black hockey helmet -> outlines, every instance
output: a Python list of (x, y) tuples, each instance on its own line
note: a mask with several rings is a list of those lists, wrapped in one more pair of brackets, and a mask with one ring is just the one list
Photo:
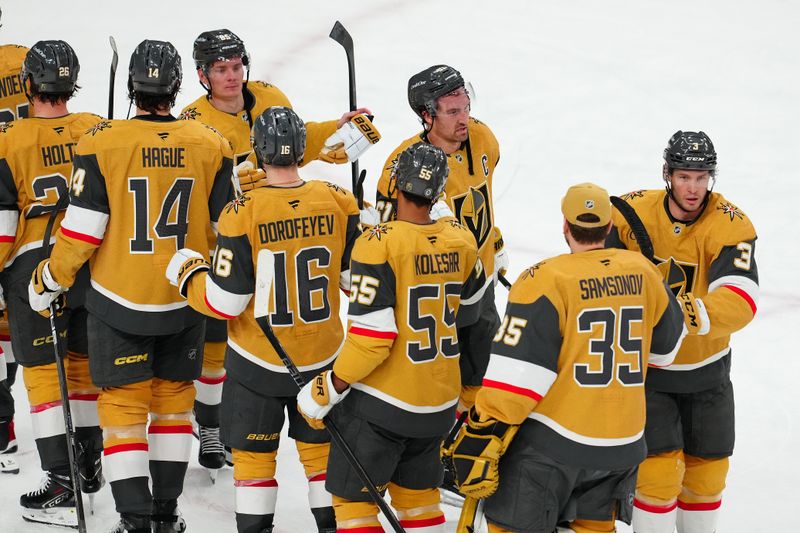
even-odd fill
[(227, 29), (220, 29), (207, 31), (202, 33), (195, 39), (193, 47), (193, 58), (197, 69), (205, 70), (216, 61), (230, 59), (236, 57), (240, 57), (244, 66), (249, 68), (249, 55), (246, 50), (244, 43), (236, 34)]
[(153, 95), (172, 95), (176, 94), (180, 86), (182, 78), (182, 72), (181, 59), (175, 47), (169, 42), (146, 39), (137, 46), (131, 57), (129, 68), (128, 86), (129, 96), (133, 99), (133, 92)]
[(306, 128), (304, 123), (291, 108), (277, 106), (266, 109), (256, 120), (252, 132), (253, 137), (252, 141), (258, 162), (260, 168), (264, 164), (276, 166), (290, 166), (295, 165), (302, 161), (306, 145)]
[(444, 189), (449, 171), (446, 154), (439, 147), (423, 142), (418, 142), (409, 147), (399, 155), (394, 171), (398, 190), (408, 194), (423, 198), (433, 203), (438, 199)]
[(433, 118), (436, 114), (437, 99), (458, 89), (465, 86), (465, 82), (459, 71), (447, 65), (434, 65), (412, 76), (408, 83), (408, 100), (411, 108), (422, 119), (422, 111), (427, 111)]
[(711, 140), (705, 132), (682, 131), (678, 130), (669, 140), (664, 152), (664, 159), (668, 169), (708, 170), (713, 173), (716, 169), (717, 155)]
[(51, 94), (67, 94), (72, 93), (76, 86), (80, 65), (77, 57), (71, 46), (64, 41), (58, 40), (37, 41), (27, 53), (23, 63), (20, 76), (23, 83), (30, 78), (38, 93)]

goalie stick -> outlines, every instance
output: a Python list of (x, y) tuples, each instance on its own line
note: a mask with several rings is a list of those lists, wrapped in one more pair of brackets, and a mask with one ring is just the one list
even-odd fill
[[(272, 328), (269, 317), (270, 292), (274, 275), (274, 254), (269, 250), (263, 249), (257, 254), (254, 314), (257, 323), (265, 335), (298, 387), (302, 389), (306, 382), (299, 370), (280, 343)], [(325, 425), (332, 439), (339, 445), (350, 464), (366, 487), (372, 499), (378, 506), (396, 533), (405, 533), (404, 529), (395, 515), (379, 492), (366, 471), (356, 457), (352, 449), (344, 439), (336, 425), (330, 417), (326, 417)]]
[(113, 119), (114, 99), (114, 92), (115, 78), (118, 62), (118, 52), (114, 37), (109, 35), (110, 44), (113, 52), (111, 64), (110, 68), (109, 81), (108, 111), (108, 118), (109, 120)]
[(620, 213), (628, 223), (636, 240), (642, 254), (654, 264), (658, 266), (659, 262), (655, 259), (652, 241), (641, 219), (632, 206), (623, 199), (616, 196), (611, 196), (610, 200), (612, 204)]
[[(356, 100), (355, 70), (354, 61), (354, 49), (352, 37), (340, 22), (336, 21), (328, 36), (343, 47), (346, 54), (348, 66), (349, 92), (349, 103), (351, 111), (357, 109)], [(352, 161), (351, 167), (352, 190), (357, 199), (359, 209), (363, 209), (363, 191), (362, 186), (364, 176), (360, 176), (358, 161)]]

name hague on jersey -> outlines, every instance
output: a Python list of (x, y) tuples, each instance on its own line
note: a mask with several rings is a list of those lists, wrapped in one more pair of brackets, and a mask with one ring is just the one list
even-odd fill
[(582, 300), (601, 298), (609, 296), (641, 295), (643, 284), (643, 274), (631, 274), (629, 275), (620, 275), (588, 278), (579, 280)]

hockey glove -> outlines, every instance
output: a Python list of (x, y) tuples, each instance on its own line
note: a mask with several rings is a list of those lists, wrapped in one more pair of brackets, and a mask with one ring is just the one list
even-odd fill
[(211, 268), (208, 262), (200, 253), (187, 248), (183, 248), (175, 252), (168, 265), (166, 271), (166, 277), (172, 285), (177, 286), (181, 295), (186, 299), (187, 284), (188, 280), (195, 274), (202, 271), (207, 271)]
[(266, 184), (266, 173), (262, 168), (256, 169), (251, 161), (246, 160), (234, 167), (232, 180), (237, 196), (243, 193), (262, 186)]
[(495, 419), (481, 420), (474, 407), (470, 411), (466, 426), (462, 427), (454, 442), (443, 454), (447, 457), (452, 457), (456, 483), (463, 495), (479, 499), (487, 497), (496, 491), (499, 482), (498, 463), (520, 426), (503, 423)]
[(432, 220), (438, 220), (442, 218), (449, 217), (454, 217), (454, 215), (448, 204), (443, 200), (441, 199), (434, 203), (430, 211), (430, 216)]
[(372, 205), (365, 201), (363, 207), (360, 212), (360, 220), (359, 222), (361, 231), (363, 231), (381, 223), (381, 215)]
[(317, 375), (301, 389), (297, 397), (297, 406), (300, 413), (306, 420), (310, 426), (316, 429), (322, 429), (325, 427), (323, 419), (335, 405), (344, 399), (350, 391), (349, 387), (340, 393), (336, 392), (332, 380), (332, 371), (328, 370)]
[(684, 319), (689, 335), (706, 335), (710, 330), (710, 319), (704, 303), (700, 298), (696, 298), (692, 293), (684, 293), (677, 298), (680, 304), (684, 315)]
[(52, 303), (57, 315), (61, 314), (66, 304), (66, 298), (63, 293), (66, 290), (55, 280), (50, 272), (48, 259), (40, 262), (32, 273), (28, 289), (29, 304), (32, 309), (44, 317), (49, 319), (51, 305)]
[(495, 284), (499, 275), (505, 276), (506, 273), (509, 266), (509, 259), (508, 254), (504, 246), (504, 241), (500, 229), (495, 226), (494, 229), (495, 242), (494, 240), (495, 260), (495, 264), (494, 268), (495, 276)]
[(367, 149), (380, 140), (381, 136), (373, 124), (371, 116), (359, 113), (339, 128), (331, 136), (326, 139), (325, 144), (319, 155), (320, 160), (330, 163), (341, 164), (356, 161)]

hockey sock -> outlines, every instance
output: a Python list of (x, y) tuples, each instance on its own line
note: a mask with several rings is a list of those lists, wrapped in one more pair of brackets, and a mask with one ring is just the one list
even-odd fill
[(195, 417), (198, 425), (210, 427), (220, 427), (220, 407), (222, 395), (222, 388), (226, 377), (226, 373), (223, 366), (226, 342), (206, 342), (204, 348), (204, 357), (202, 373), (201, 377), (195, 381), (196, 395), (194, 407)]
[(69, 464), (65, 433), (66, 432), (59, 387), (56, 365), (52, 364), (23, 368), (23, 376), (29, 399), (33, 433), (39, 455), (41, 466), (43, 470), (49, 471), (56, 467)]
[(177, 499), (183, 491), (184, 480), (191, 452), (192, 439), (192, 428), (188, 412), (174, 415), (152, 414), (152, 420), (148, 430), (148, 440), (150, 448), (149, 465), (153, 486), (153, 498), (159, 500), (170, 500)]
[(438, 489), (408, 489), (390, 482), (388, 489), (393, 505), (398, 512), (398, 517), (403, 528), (414, 533), (444, 533), (445, 517), (439, 506), (440, 496)]
[(578, 519), (571, 523), (570, 526), (571, 530), (575, 533), (613, 533), (616, 531), (615, 526), (615, 520), (602, 521)]
[(330, 448), (330, 443), (304, 443), (296, 440), (300, 460), (303, 464), (309, 487), (308, 495), (309, 505), (314, 516), (319, 531), (334, 530), (336, 526), (336, 522), (332, 504), (331, 496), (325, 488), (327, 461)]
[(272, 527), (277, 498), (278, 484), (275, 477), (277, 451), (261, 453), (257, 452), (249, 452), (235, 449), (232, 450), (234, 462), (234, 479), (237, 529), (239, 533), (259, 533)]
[(337, 527), (337, 533), (385, 533), (378, 519), (378, 508), (376, 504), (372, 502), (356, 502), (333, 495), (332, 499), (336, 517)]
[(677, 502), (664, 505), (655, 505), (644, 502), (637, 498), (634, 501), (633, 515), (631, 525), (635, 533), (673, 533), (676, 524), (677, 508)]
[(144, 426), (132, 426), (120, 428), (105, 428), (106, 436), (104, 440), (104, 459), (105, 475), (110, 484), (116, 507), (117, 512), (144, 515), (150, 515), (152, 507), (152, 498), (149, 486), (149, 450), (147, 441), (144, 436)]

